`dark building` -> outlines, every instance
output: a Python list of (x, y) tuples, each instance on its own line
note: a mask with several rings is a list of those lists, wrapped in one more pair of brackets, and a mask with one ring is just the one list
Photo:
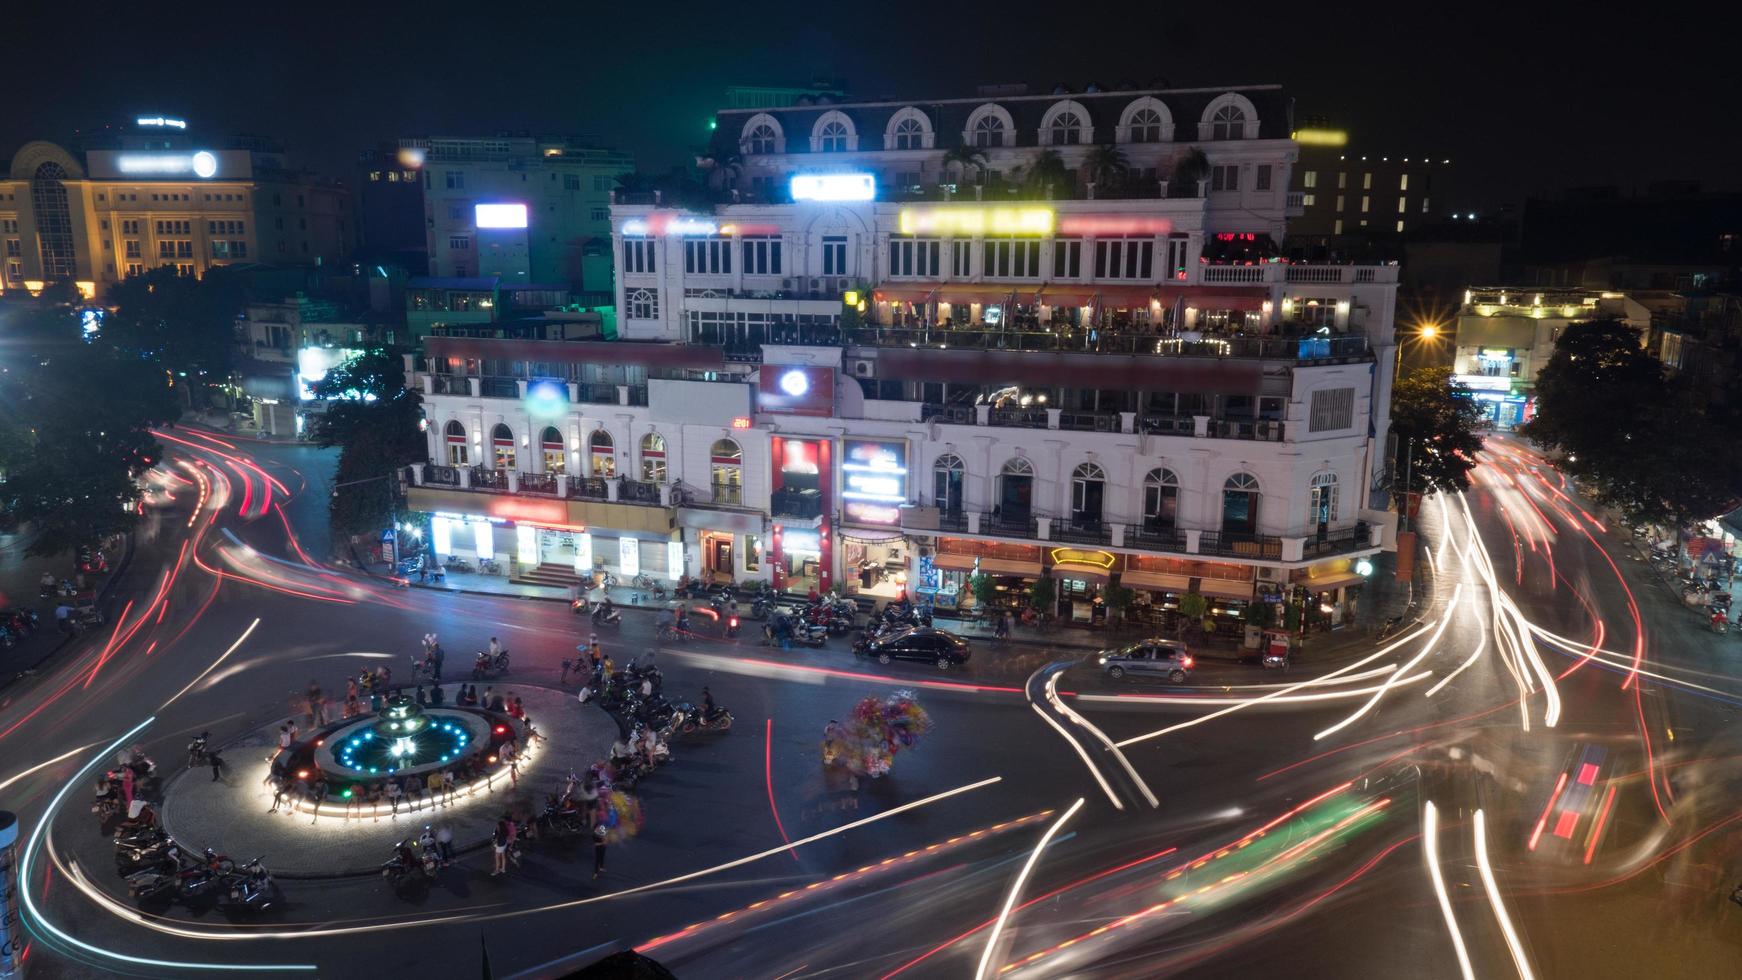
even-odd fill
[(424, 199), (419, 158), (406, 158), (396, 141), (389, 141), (365, 151), (359, 160), (358, 207), (361, 224), (360, 260), (368, 263), (396, 266), (413, 275), (427, 274), (429, 264), (424, 217)]
[(1636, 292), (1642, 290), (1695, 290), (1735, 281), (1742, 262), (1742, 193), (1702, 193), (1688, 181), (1652, 185), (1644, 195), (1623, 196), (1616, 188), (1588, 188), (1569, 191), (1553, 199), (1527, 200), (1521, 219), (1521, 263), (1524, 282), (1532, 285), (1568, 286)]

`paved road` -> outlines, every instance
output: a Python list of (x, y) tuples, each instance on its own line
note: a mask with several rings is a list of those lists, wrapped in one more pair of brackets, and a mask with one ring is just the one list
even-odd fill
[[(856, 662), (842, 648), (785, 653), (703, 640), (658, 652), (671, 691), (693, 694), (705, 683), (739, 718), (734, 732), (678, 744), (678, 760), (642, 785), (649, 826), (640, 838), (610, 851), (606, 876), (591, 878), (591, 849), (574, 842), (541, 842), (520, 872), (495, 881), (470, 868), (405, 901), (374, 880), (286, 886), (290, 905), (263, 925), (177, 911), (166, 920), (129, 918), (80, 887), (80, 855), (94, 855), (89, 890), (113, 889), (80, 779), (51, 824), (55, 851), (30, 850), (28, 895), (61, 936), (38, 941), (31, 966), (46, 975), (181, 975), (185, 963), (307, 966), (334, 977), (401, 967), (474, 970), (482, 936), (498, 976), (612, 944), (637, 945), (684, 976), (951, 976), (986, 975), (1219, 976), (1253, 970), (1302, 976), (1461, 976), (1460, 941), (1472, 975), (1603, 976), (1725, 976), (1735, 961), (1740, 911), (1722, 899), (1735, 878), (1732, 716), (1742, 692), (1727, 668), (1739, 638), (1712, 636), (1584, 513), (1591, 508), (1516, 444), (1495, 442), (1473, 491), (1423, 510), (1433, 572), (1423, 622), (1336, 676), (1235, 671), (1187, 690), (1107, 688), (1067, 651), (978, 651), (970, 672)], [(308, 448), (206, 440), (177, 429), (176, 479), (159, 496), (121, 600), (134, 603), (115, 634), (89, 638), (0, 706), (0, 775), (28, 829), (40, 826), (52, 798), (100, 748), (150, 718), (139, 738), (159, 760), (179, 757), (189, 731), (240, 732), (284, 714), (292, 690), (411, 652), (423, 631), (439, 631), (455, 664), (494, 633), (513, 650), (517, 682), (557, 686), (559, 663), (585, 629), (556, 604), (386, 589), (306, 563), (319, 539), (322, 457)], [(913, 689), (937, 722), (933, 734), (855, 795), (823, 781), (816, 736), (861, 696)], [(648, 649), (652, 624), (631, 618), (605, 644), (618, 653)], [(1014, 678), (990, 662), (1021, 657), (1026, 669)]]

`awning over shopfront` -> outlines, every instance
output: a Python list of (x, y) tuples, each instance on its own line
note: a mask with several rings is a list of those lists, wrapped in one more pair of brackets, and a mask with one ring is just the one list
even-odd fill
[[(983, 556), (978, 559), (980, 572), (988, 575), (1031, 578), (1039, 578), (1043, 572), (1041, 562)], [(974, 568), (975, 556), (949, 553), (940, 553), (934, 557), (934, 567), (943, 570), (969, 571)]]
[(1189, 592), (1190, 578), (1186, 576), (1139, 570), (1128, 570), (1121, 573), (1120, 580), (1121, 585), (1134, 589), (1182, 594)]
[(873, 290), (873, 298), (879, 302), (899, 302), (923, 304), (931, 300), (937, 291), (935, 287), (929, 286), (882, 286)]
[(1037, 295), (1036, 302), (1043, 305), (1054, 307), (1082, 307), (1090, 305), (1095, 300), (1096, 292), (1079, 288), (1047, 286)]
[(590, 530), (642, 537), (668, 537), (674, 528), (673, 509), (607, 502), (477, 492), (413, 486), (408, 493), (408, 505), (411, 510), (468, 516), (492, 517), (519, 524), (570, 530)]
[(1201, 579), (1197, 590), (1199, 594), (1209, 597), (1239, 600), (1250, 600), (1253, 596), (1253, 582), (1244, 580)]
[(1137, 309), (1149, 307), (1151, 301), (1161, 297), (1158, 288), (1154, 286), (1110, 286), (1101, 288), (1096, 291), (1098, 298), (1097, 306), (1104, 309)]
[(998, 286), (963, 284), (945, 284), (937, 290), (938, 301), (954, 304), (1002, 304), (1010, 301), (1013, 294), (1016, 303), (1026, 305), (1034, 303), (1034, 295), (1032, 291), (1019, 289), (1009, 286)]
[(969, 571), (974, 568), (975, 557), (970, 555), (950, 554), (939, 554), (934, 557), (933, 563), (934, 567), (940, 570)]
[(1103, 584), (1110, 582), (1110, 574), (1108, 569), (1098, 565), (1078, 563), (1054, 564), (1052, 571), (1055, 578), (1073, 579), (1092, 583)]
[(857, 527), (844, 527), (839, 530), (838, 536), (843, 540), (861, 544), (878, 544), (902, 539), (906, 536), (900, 531), (895, 529), (876, 529)]
[(1305, 588), (1310, 591), (1327, 591), (1351, 585), (1361, 584), (1367, 581), (1365, 577), (1356, 573), (1348, 572), (1346, 573), (1336, 573), (1316, 578), (1299, 581), (1292, 584)]

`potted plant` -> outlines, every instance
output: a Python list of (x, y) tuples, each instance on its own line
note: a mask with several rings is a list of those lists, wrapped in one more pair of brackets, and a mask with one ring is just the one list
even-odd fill
[(1056, 581), (1050, 578), (1040, 578), (1031, 584), (1029, 591), (1030, 600), (1038, 613), (1043, 617), (1053, 616), (1056, 612)]
[(1110, 584), (1103, 589), (1102, 598), (1115, 628), (1124, 626), (1127, 612), (1135, 599), (1135, 590), (1116, 584)]
[(1206, 633), (1210, 632), (1212, 627), (1208, 626), (1208, 601), (1203, 595), (1193, 592), (1181, 597), (1179, 610), (1182, 621), (1182, 631), (1191, 626), (1196, 626)]
[(974, 600), (974, 606), (981, 617), (992, 615), (995, 611), (994, 607), (997, 593), (994, 581), (991, 576), (981, 573), (972, 576), (968, 581), (969, 588)]

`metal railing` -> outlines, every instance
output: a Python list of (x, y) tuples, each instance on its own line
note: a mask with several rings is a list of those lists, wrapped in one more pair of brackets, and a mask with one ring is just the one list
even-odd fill
[(1111, 525), (1097, 519), (1080, 518), (1076, 519), (1053, 521), (1050, 538), (1057, 540), (1076, 543), (1109, 544), (1111, 540)]
[(976, 413), (973, 405), (926, 403), (921, 406), (921, 421), (937, 420), (948, 423), (970, 425), (976, 423)]
[(622, 479), (619, 482), (619, 500), (626, 503), (643, 504), (658, 504), (660, 499), (659, 483)]
[(823, 511), (823, 499), (820, 493), (784, 489), (774, 492), (771, 496), (770, 513), (772, 517), (805, 520), (811, 520), (820, 517)]
[(1280, 537), (1232, 531), (1203, 531), (1199, 537), (1199, 554), (1280, 560), (1282, 542)]
[(471, 486), (480, 489), (489, 489), (506, 490), (508, 486), (508, 471), (493, 469), (480, 466), (472, 467)]
[(1033, 515), (1009, 516), (982, 513), (980, 524), (982, 534), (1033, 539), (1038, 538), (1038, 522)]
[(1286, 337), (1233, 335), (1203, 335), (1195, 332), (1167, 335), (1114, 328), (1096, 331), (1062, 328), (1055, 330), (998, 330), (976, 325), (923, 327), (867, 326), (848, 331), (850, 344), (872, 347), (924, 347), (954, 349), (1196, 357), (1270, 359), (1304, 362), (1364, 357), (1370, 349), (1366, 335)]
[(1118, 412), (1071, 412), (1061, 412), (1058, 428), (1063, 429), (1083, 431), (1116, 432), (1121, 431), (1121, 418)]
[(1371, 547), (1371, 532), (1368, 524), (1362, 522), (1351, 528), (1309, 533), (1303, 544), (1303, 557), (1308, 558), (1322, 557), (1348, 553)]
[(430, 375), (432, 393), (438, 395), (461, 396), (470, 397), (471, 391), (468, 378), (460, 376), (437, 374)]
[(549, 494), (553, 495), (557, 493), (557, 484), (556, 475), (551, 473), (524, 473), (519, 476), (519, 488), (522, 493), (543, 494)]
[(1173, 434), (1190, 436), (1195, 433), (1195, 419), (1191, 416), (1173, 416), (1143, 415), (1137, 421), (1137, 425), (1142, 431), (1152, 434)]
[(1253, 440), (1258, 441), (1280, 442), (1284, 440), (1285, 427), (1283, 421), (1271, 420), (1212, 419), (1208, 421), (1207, 436), (1215, 438)]
[(495, 398), (519, 398), (519, 387), (517, 379), (509, 377), (480, 377), (480, 397)]
[(1139, 546), (1147, 549), (1180, 553), (1186, 553), (1186, 537), (1183, 531), (1176, 527), (1145, 523), (1126, 525), (1125, 541), (1128, 546)]
[(711, 503), (718, 505), (737, 507), (743, 505), (743, 489), (741, 485), (725, 483), (712, 483)]
[(1034, 428), (1048, 428), (1047, 410), (992, 408), (989, 413), (989, 425)]
[(570, 495), (581, 499), (602, 500), (609, 500), (609, 495), (606, 478), (596, 477), (585, 477), (570, 481)]
[(966, 512), (958, 510), (939, 510), (937, 516), (937, 529), (943, 531), (967, 532), (968, 526), (968, 520)]
[(426, 485), (456, 487), (460, 486), (460, 471), (457, 467), (429, 464), (424, 467), (423, 474), (423, 483)]

